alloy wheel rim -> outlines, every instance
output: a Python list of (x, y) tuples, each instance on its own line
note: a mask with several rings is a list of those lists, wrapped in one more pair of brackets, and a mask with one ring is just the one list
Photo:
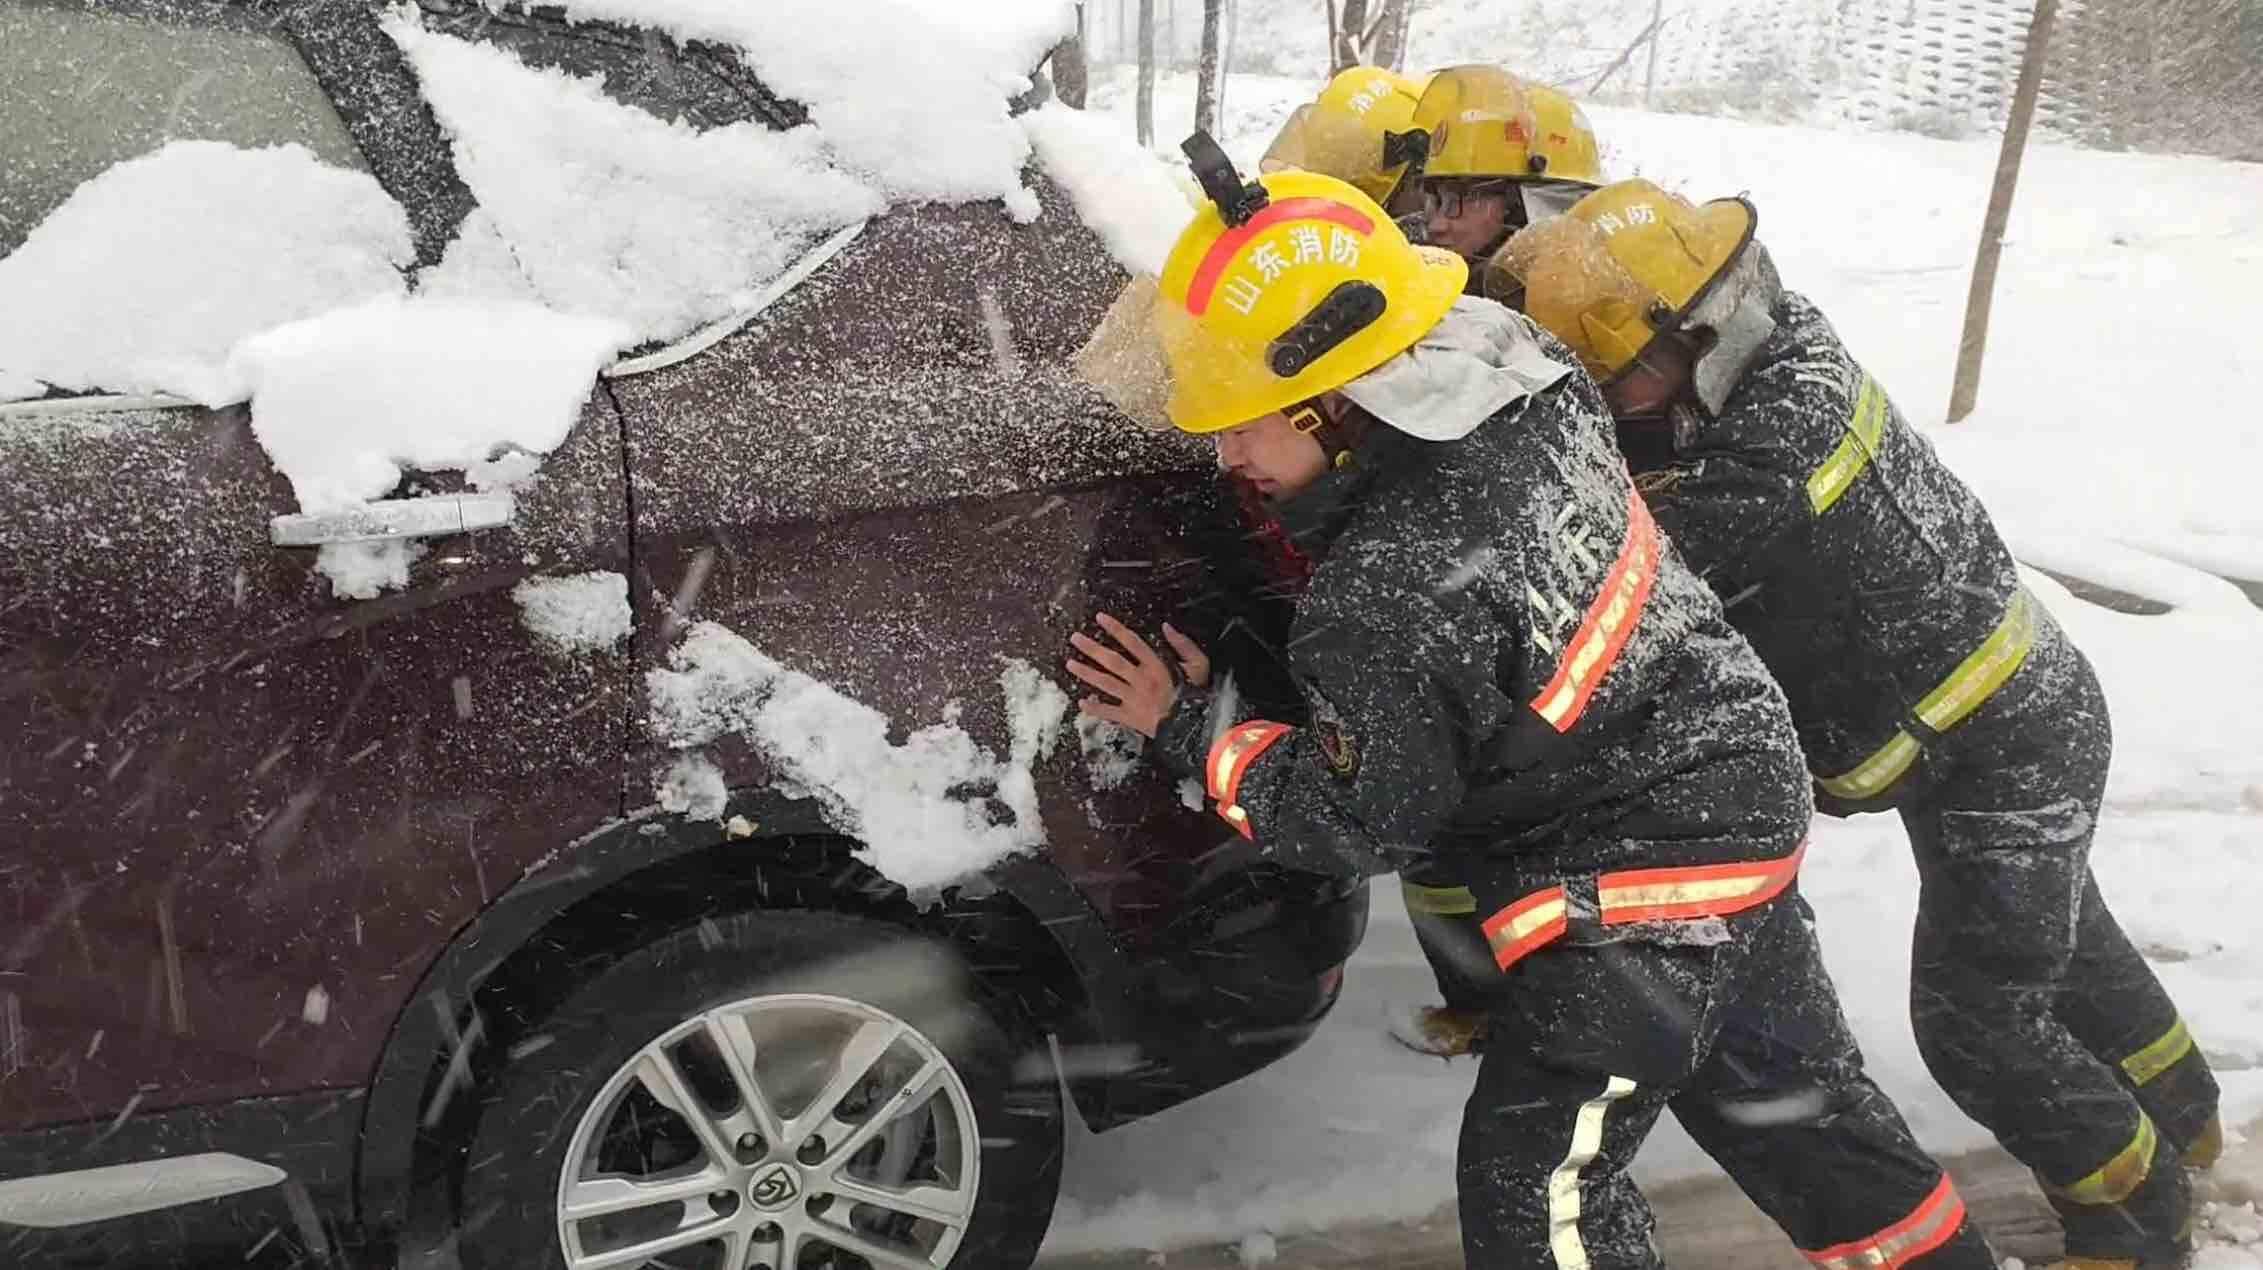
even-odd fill
[(962, 1077), (931, 1039), (902, 1019), (867, 1003), (822, 993), (755, 996), (703, 1011), (648, 1042), (613, 1074), (581, 1116), (562, 1167), (555, 1210), (560, 1251), (568, 1270), (859, 1270), (933, 1270), (948, 1265), (970, 1222), (980, 1187), (980, 1127)]

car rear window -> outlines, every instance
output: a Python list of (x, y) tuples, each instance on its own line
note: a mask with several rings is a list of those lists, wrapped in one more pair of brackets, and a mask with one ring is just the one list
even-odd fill
[(0, 249), (0, 256), (12, 252), (80, 184), (119, 163), (178, 140), (213, 140), (250, 148), (297, 142), (331, 165), (363, 168), (362, 158), (318, 81), (285, 38), (256, 31), (183, 25), (6, 0), (0, 4), (0, 139)]
[(680, 44), (652, 28), (632, 29), (591, 22), (569, 24), (551, 9), (486, 8), (466, 0), (421, 0), (427, 28), (460, 38), (483, 41), (507, 49), (529, 66), (558, 70), (580, 78), (597, 77), (608, 96), (661, 118), (705, 129), (750, 122), (773, 128), (789, 128), (808, 121), (800, 106), (771, 94), (733, 52), (694, 42)]

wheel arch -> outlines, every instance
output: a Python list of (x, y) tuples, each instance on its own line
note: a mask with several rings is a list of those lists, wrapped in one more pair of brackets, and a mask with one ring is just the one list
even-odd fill
[[(369, 1086), (355, 1164), (354, 1209), (366, 1227), (409, 1234), (414, 1221), (450, 1210), (454, 1175), (474, 1119), (474, 1101), (460, 1097), (506, 1049), (513, 1034), (540, 1018), (573, 984), (577, 968), (619, 954), (653, 930), (681, 928), (705, 915), (754, 907), (820, 909), (869, 916), (948, 939), (965, 950), (980, 979), (1016, 1004), (1032, 1028), (1083, 1033), (1112, 1030), (1093, 1016), (1113, 1016), (1130, 971), (1114, 938), (1069, 881), (1042, 857), (1017, 856), (925, 908), (852, 855), (855, 843), (827, 824), (817, 803), (758, 788), (733, 792), (721, 823), (689, 820), (651, 807), (588, 833), (532, 869), (466, 924), (431, 963), (397, 1017)], [(1060, 956), (1028, 956), (1031, 946), (1056, 949)]]

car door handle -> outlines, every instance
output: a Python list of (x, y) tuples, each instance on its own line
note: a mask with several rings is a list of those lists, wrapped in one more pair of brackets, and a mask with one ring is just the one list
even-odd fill
[(514, 511), (514, 500), (510, 494), (482, 493), (379, 501), (339, 511), (277, 515), (270, 522), (272, 544), (283, 547), (299, 547), (359, 541), (440, 537), (509, 525)]

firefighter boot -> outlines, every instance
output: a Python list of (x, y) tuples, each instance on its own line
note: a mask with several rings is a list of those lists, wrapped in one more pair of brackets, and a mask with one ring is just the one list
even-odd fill
[(2221, 1155), (2223, 1147), (2223, 1129), (2220, 1114), (2211, 1117), (2194, 1140), (2184, 1148), (2182, 1155), (2183, 1163), (2186, 1169), (2196, 1173), (2204, 1172), (2212, 1168)]
[(1392, 1008), (1388, 1022), (1390, 1035), (1401, 1044), (1418, 1053), (1444, 1058), (1453, 1058), (1474, 1054), (1483, 1048), (1487, 1017), (1483, 1012), (1444, 1005)]
[(2063, 1264), (2071, 1270), (2177, 1270), (2189, 1261), (2195, 1212), (2192, 1179), (2168, 1142), (2158, 1141), (2146, 1171), (2120, 1199), (2083, 1203), (2065, 1190), (2046, 1188), (2047, 1197), (2060, 1216), (2065, 1236), (2066, 1257)]

